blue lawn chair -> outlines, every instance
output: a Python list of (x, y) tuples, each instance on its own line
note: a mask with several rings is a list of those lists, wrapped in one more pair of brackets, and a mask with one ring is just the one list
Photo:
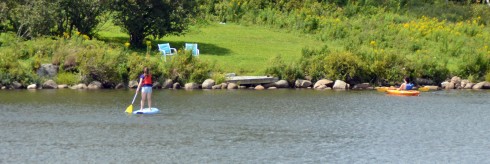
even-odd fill
[(162, 44), (158, 44), (159, 51), (163, 53), (162, 54), (164, 59), (165, 62), (166, 60), (166, 56), (170, 56), (176, 54), (177, 52), (178, 51), (174, 48), (171, 48), (169, 43), (166, 43)]
[(194, 43), (185, 43), (185, 50), (187, 51), (191, 51), (192, 55), (197, 57), (199, 56), (199, 52), (198, 45)]

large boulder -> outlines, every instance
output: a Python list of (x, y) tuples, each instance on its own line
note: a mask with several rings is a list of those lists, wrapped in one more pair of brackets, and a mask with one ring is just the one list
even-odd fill
[(464, 89), (472, 89), (475, 84), (470, 82), (469, 82), (465, 84), (463, 88)]
[(321, 90), (328, 88), (324, 85), (320, 85), (318, 86), (314, 86), (314, 89)]
[(31, 84), (27, 86), (27, 89), (37, 89), (37, 84)]
[(298, 88), (306, 88), (311, 87), (312, 83), (311, 81), (307, 80), (306, 80), (299, 79), (295, 81), (295, 87)]
[(222, 89), (222, 85), (220, 84), (212, 86), (212, 89)]
[(44, 82), (42, 86), (43, 89), (57, 89), (58, 85), (53, 80), (49, 80), (45, 82)]
[(115, 87), (115, 89), (124, 89), (124, 83), (118, 83)]
[(274, 87), (279, 88), (289, 88), (289, 84), (288, 81), (284, 80), (280, 80), (272, 83), (264, 84), (263, 87), (266, 88)]
[(177, 82), (173, 84), (172, 88), (175, 89), (180, 89), (181, 87), (180, 83)]
[(340, 89), (342, 90), (349, 89), (350, 85), (345, 82), (341, 80), (336, 80), (332, 88), (335, 89)]
[(199, 89), (199, 85), (196, 83), (186, 83), (184, 87), (187, 91), (188, 90)]
[(131, 88), (137, 88), (138, 86), (138, 82), (134, 80), (130, 80), (132, 81), (129, 81), (128, 87)]
[(441, 87), (444, 89), (445, 89), (449, 88), (446, 86), (448, 86), (450, 82), (449, 81), (445, 81), (441, 83)]
[(320, 80), (315, 83), (313, 88), (316, 89), (324, 89), (328, 87), (332, 87), (334, 83), (333, 81), (326, 79), (322, 79)]
[(69, 88), (72, 89), (87, 89), (88, 88), (86, 84), (81, 83), (76, 85), (75, 85)]
[(475, 84), (473, 87), (473, 89), (490, 89), (490, 82), (482, 82)]
[(238, 89), (238, 85), (235, 83), (230, 83), (227, 85), (227, 89)]
[(86, 87), (89, 89), (101, 89), (102, 87), (102, 83), (98, 81), (93, 81)]
[(173, 88), (173, 80), (171, 79), (166, 79), (163, 84), (162, 87), (164, 89), (168, 89)]
[(37, 71), (37, 75), (41, 77), (55, 77), (57, 74), (59, 67), (59, 66), (51, 64), (42, 64), (38, 70)]
[(58, 84), (58, 89), (63, 89), (68, 88), (68, 85), (66, 84), (60, 84), (59, 86)]
[(454, 82), (450, 82), (445, 85), (445, 89), (448, 89), (446, 90), (451, 89), (455, 89), (456, 88), (456, 84)]
[(490, 82), (484, 82), (483, 87), (482, 85), (482, 89), (490, 89)]
[(211, 88), (215, 85), (215, 81), (211, 79), (206, 79), (202, 84), (202, 88), (205, 89), (213, 89)]
[(266, 88), (261, 85), (258, 85), (253, 88), (256, 90), (263, 90)]
[(276, 82), (275, 81), (274, 86), (270, 86), (272, 87), (283, 88), (288, 88), (290, 87), (288, 81), (284, 80), (280, 80)]
[(221, 85), (221, 89), (227, 89), (228, 87), (228, 83), (222, 83)]
[(459, 89), (461, 88), (461, 84), (462, 80), (460, 77), (456, 76), (455, 76), (451, 78), (450, 83), (453, 83), (454, 84), (454, 88)]
[(152, 84), (152, 88), (157, 89), (162, 88), (162, 86), (160, 82), (157, 81)]
[(13, 83), (12, 81), (11, 87), (14, 89), (20, 89), (24, 86), (22, 84), (16, 81), (14, 81)]
[(469, 82), (470, 84), (470, 81), (465, 79), (460, 81), (462, 82), (460, 83), (461, 85), (460, 84), (460, 89), (464, 89)]

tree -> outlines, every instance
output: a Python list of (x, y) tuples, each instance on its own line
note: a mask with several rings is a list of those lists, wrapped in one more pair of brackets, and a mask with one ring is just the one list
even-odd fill
[(6, 29), (7, 24), (6, 21), (7, 23), (7, 18), (8, 8), (6, 3), (4, 2), (0, 2), (0, 32), (4, 31), (5, 27)]
[(161, 38), (166, 35), (171, 34), (181, 34), (187, 27), (189, 22), (188, 18), (192, 12), (193, 7), (195, 3), (194, 1), (184, 0), (114, 0), (113, 10), (115, 11), (114, 17), (115, 23), (123, 28), (130, 36), (130, 44), (136, 47), (143, 47), (143, 40), (148, 36), (152, 36), (156, 38)]
[(35, 0), (31, 1), (20, 1), (16, 3), (11, 3), (12, 6), (15, 6), (9, 12), (8, 18), (16, 31), (18, 36), (29, 39), (35, 37), (51, 34), (52, 30), (55, 26), (56, 19), (59, 17), (59, 13), (55, 12), (59, 5), (58, 3), (41, 0)]
[[(95, 29), (97, 25), (101, 22), (100, 17), (103, 13), (107, 11), (109, 2), (108, 0), (83, 0), (79, 1), (67, 0), (62, 0), (61, 2), (62, 10), (59, 12), (66, 12), (66, 16), (68, 20), (67, 23), (63, 22), (63, 19), (59, 19), (59, 28), (58, 26), (60, 32), (69, 31), (73, 31), (73, 28), (77, 28), (78, 32), (81, 34), (85, 34), (92, 38), (95, 33)], [(63, 27), (66, 25), (67, 27)]]
[(94, 30), (101, 20), (101, 15), (108, 10), (109, 0), (83, 0), (79, 1), (67, 0), (5, 0), (0, 3), (0, 30), (10, 27), (17, 32), (18, 36), (28, 39), (35, 37), (46, 35), (63, 35), (64, 32), (71, 34), (75, 29), (81, 33), (92, 37), (95, 32)]

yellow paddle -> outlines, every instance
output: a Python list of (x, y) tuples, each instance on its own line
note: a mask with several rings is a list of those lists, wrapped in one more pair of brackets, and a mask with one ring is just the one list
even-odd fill
[(130, 113), (131, 114), (133, 110), (133, 106), (131, 105), (134, 103), (136, 96), (137, 98), (137, 93), (136, 93), (130, 106), (129, 105), (125, 111), (126, 113)]

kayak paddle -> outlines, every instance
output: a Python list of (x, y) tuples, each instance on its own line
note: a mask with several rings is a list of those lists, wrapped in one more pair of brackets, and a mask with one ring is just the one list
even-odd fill
[(130, 106), (129, 105), (125, 111), (127, 113), (132, 113), (133, 109), (133, 106), (132, 106), (134, 102), (137, 95), (137, 93), (136, 93)]

